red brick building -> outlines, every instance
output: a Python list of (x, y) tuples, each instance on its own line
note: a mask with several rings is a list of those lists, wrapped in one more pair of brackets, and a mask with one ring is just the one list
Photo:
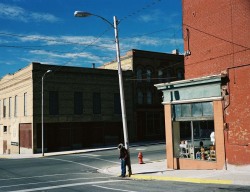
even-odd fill
[(165, 125), (167, 149), (167, 167), (175, 169), (220, 169), (227, 168), (228, 164), (235, 165), (250, 165), (250, 0), (182, 0), (183, 6), (183, 32), (185, 56), (184, 62), (185, 80), (168, 82), (155, 85), (157, 89), (163, 92), (163, 99), (165, 118)]
[(226, 95), (224, 98), (224, 126), (226, 157), (229, 164), (250, 164), (250, 75), (250, 0), (197, 0), (193, 1), (189, 0), (183, 0), (183, 27), (184, 49), (189, 51), (190, 55), (185, 57), (185, 79), (195, 78), (204, 76), (220, 74), (222, 72), (227, 74), (228, 81), (225, 87)]

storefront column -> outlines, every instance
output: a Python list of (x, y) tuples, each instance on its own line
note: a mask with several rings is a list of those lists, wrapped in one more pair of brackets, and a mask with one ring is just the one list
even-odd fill
[(215, 133), (215, 140), (217, 163), (216, 168), (219, 169), (223, 169), (226, 164), (225, 159), (225, 155), (224, 132), (223, 112), (223, 108), (222, 101), (213, 101), (214, 111), (214, 115)]
[(173, 156), (174, 152), (173, 149), (172, 126), (171, 108), (171, 104), (166, 104), (164, 105), (165, 123), (166, 145), (166, 152), (167, 164), (167, 168), (173, 169), (174, 167), (174, 160)]

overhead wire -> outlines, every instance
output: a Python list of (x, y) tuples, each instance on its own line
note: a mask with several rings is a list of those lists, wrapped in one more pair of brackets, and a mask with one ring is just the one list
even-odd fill
[[(40, 40), (49, 41), (57, 43), (62, 43), (62, 42), (62, 41), (58, 41), (53, 39), (43, 38), (32, 36), (9, 33), (0, 32), (0, 35), (5, 35), (13, 37), (29, 38), (35, 40)], [(142, 11), (147, 9), (151, 7), (161, 1), (162, 0), (155, 0), (149, 4), (147, 4), (141, 8), (134, 12), (133, 12), (119, 20), (119, 23), (141, 12)], [(108, 31), (107, 29), (104, 33), (103, 33), (98, 37), (97, 37), (95, 41), (93, 41), (89, 44), (85, 45), (85, 46), (84, 50), (91, 46), (96, 46), (94, 45), (93, 45), (102, 35)], [(5, 45), (2, 44), (2, 46), (10, 47), (15, 48), (19, 48), (28, 49), (30, 50), (31, 48), (27, 46), (23, 46)], [(76, 43), (68, 41), (63, 41), (63, 42), (64, 43), (68, 44), (83, 45), (82, 43)], [(64, 64), (60, 66), (55, 65), (54, 70), (57, 68), (57, 70), (59, 70), (61, 66), (62, 67), (71, 62), (69, 61)], [(60, 53), (64, 53), (66, 52), (56, 51)], [(157, 32), (151, 32), (151, 34), (155, 33)], [(74, 59), (74, 58), (70, 60), (73, 61)], [(160, 31), (162, 31), (161, 29)], [(1, 47), (1, 43), (0, 45)], [(12, 80), (11, 78), (10, 80)]]

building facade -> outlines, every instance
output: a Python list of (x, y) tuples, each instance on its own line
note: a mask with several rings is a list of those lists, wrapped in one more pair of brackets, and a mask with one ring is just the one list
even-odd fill
[[(43, 106), (44, 110), (43, 114), (44, 118), (44, 148), (45, 152), (79, 149), (101, 145), (105, 145), (116, 144), (123, 141), (123, 133), (122, 124), (118, 78), (117, 71), (111, 70), (48, 65), (37, 63), (31, 63), (31, 64), (13, 74), (6, 75), (0, 81), (0, 154), (38, 153), (41, 152), (42, 135), (41, 132), (42, 122), (41, 124), (42, 77), (48, 69), (53, 71), (44, 76)], [(131, 82), (127, 80), (124, 84), (127, 114), (128, 131), (130, 136), (134, 138), (133, 125), (133, 100), (129, 99), (132, 95)], [(131, 78), (131, 71), (127, 71), (123, 73), (124, 78)]]
[[(175, 80), (179, 80), (184, 78), (184, 72), (183, 63), (184, 57), (177, 52), (174, 54), (163, 53), (139, 50), (134, 49), (127, 52), (125, 56), (121, 57), (121, 64), (123, 70), (132, 70), (133, 74), (133, 77), (125, 80), (131, 82), (133, 86), (133, 92), (132, 96), (134, 99), (134, 112), (135, 128), (136, 141), (153, 140), (159, 140), (164, 139), (165, 135), (164, 120), (164, 114), (163, 116), (164, 109), (161, 103), (162, 99), (162, 95), (154, 86), (154, 84), (162, 82), (169, 82)], [(118, 62), (115, 61), (105, 64), (100, 68), (117, 70), (117, 63)]]
[(238, 0), (226, 1), (227, 0), (214, 1), (199, 0), (193, 1), (183, 0), (183, 31), (185, 55), (185, 80), (167, 83), (157, 84), (156, 87), (163, 92), (164, 96), (163, 102), (165, 111), (165, 124), (167, 143), (167, 155), (168, 163), (167, 167), (177, 169), (219, 169), (228, 168), (229, 165), (250, 165), (250, 112), (250, 94), (249, 90), (250, 78), (250, 3), (248, 0)]

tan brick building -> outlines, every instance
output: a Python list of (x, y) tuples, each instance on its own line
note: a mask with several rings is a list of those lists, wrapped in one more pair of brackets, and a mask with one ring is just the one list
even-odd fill
[[(53, 71), (47, 74), (44, 79), (44, 133), (45, 151), (49, 152), (53, 151), (77, 149), (98, 145), (116, 144), (123, 141), (118, 78), (117, 71), (111, 70), (48, 65), (37, 63), (31, 63), (31, 64), (13, 74), (6, 75), (0, 81), (0, 154), (7, 153), (15, 154), (22, 153), (36, 153), (41, 151), (41, 113), (42, 77), (48, 69)], [(124, 82), (127, 115), (128, 127), (130, 137), (135, 137), (132, 130), (133, 124), (132, 108), (133, 100), (130, 99), (132, 94), (131, 81)], [(123, 73), (124, 78), (131, 78), (131, 71), (127, 71)]]

